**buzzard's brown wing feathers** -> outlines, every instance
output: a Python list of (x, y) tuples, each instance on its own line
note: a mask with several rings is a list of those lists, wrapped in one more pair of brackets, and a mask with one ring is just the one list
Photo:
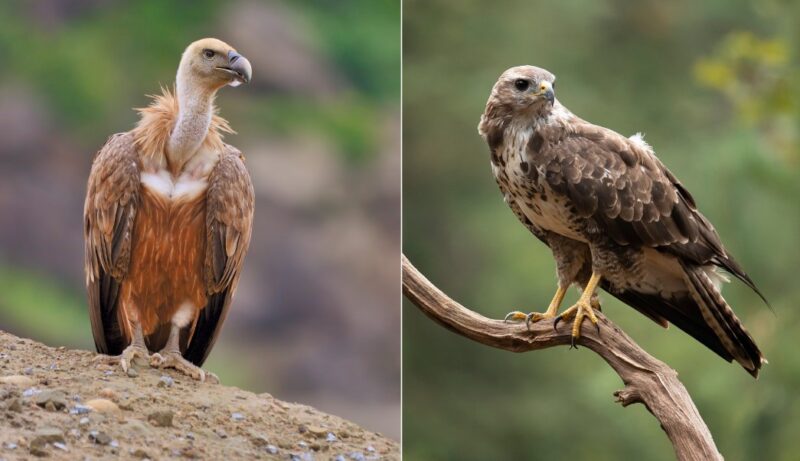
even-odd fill
[(535, 142), (537, 135), (532, 138), (531, 145), (539, 145), (539, 154), (546, 163), (546, 177), (549, 185), (556, 191), (566, 194), (581, 216), (593, 218), (600, 231), (621, 245), (640, 245), (659, 249), (699, 265), (714, 264), (730, 272), (763, 297), (751, 279), (724, 248), (714, 227), (697, 209), (693, 198), (677, 179), (651, 152), (643, 143), (636, 143), (608, 129), (582, 122), (574, 125), (566, 136)]
[(138, 159), (132, 136), (127, 133), (113, 135), (95, 157), (90, 174), (84, 212), (85, 264), (91, 326), (97, 350), (105, 354), (119, 354), (130, 341), (123, 312), (118, 309), (118, 298), (120, 285), (127, 272), (131, 254), (131, 235), (139, 201), (140, 185)]
[(539, 145), (538, 155), (545, 163), (547, 182), (554, 190), (567, 196), (580, 216), (593, 219), (597, 227), (588, 231), (605, 235), (618, 244), (649, 247), (676, 256), (681, 262), (688, 292), (674, 294), (671, 298), (629, 290), (611, 293), (663, 326), (669, 321), (688, 333), (727, 360), (735, 359), (756, 377), (761, 364), (761, 355), (756, 345), (712, 283), (703, 267), (712, 264), (725, 269), (743, 281), (761, 295), (752, 281), (723, 246), (713, 226), (697, 209), (693, 198), (674, 176), (654, 155), (646, 145), (631, 140), (609, 130), (585, 123), (578, 123), (564, 136), (546, 141), (530, 141)]
[(546, 178), (552, 188), (568, 196), (581, 217), (592, 217), (608, 236), (621, 245), (631, 244), (658, 247), (684, 242), (694, 241), (699, 233), (697, 220), (658, 160), (626, 138), (603, 128), (587, 124), (577, 124), (567, 137), (541, 143), (540, 154), (546, 161)]
[(212, 348), (228, 310), (238, 279), (251, 236), (254, 206), (254, 190), (240, 152), (227, 145), (226, 150), (221, 156), (210, 176), (207, 197), (205, 275), (209, 302), (200, 313), (195, 326), (193, 336), (183, 357), (198, 365), (202, 364)]

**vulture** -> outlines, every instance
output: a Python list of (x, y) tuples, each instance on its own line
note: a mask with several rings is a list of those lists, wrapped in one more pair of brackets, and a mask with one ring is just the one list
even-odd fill
[(94, 158), (90, 172), (84, 210), (85, 270), (91, 326), (99, 361), (120, 365), (126, 373), (133, 362), (160, 368), (172, 368), (202, 382), (213, 375), (200, 368), (211, 351), (229, 309), (250, 242), (254, 208), (254, 191), (241, 151), (223, 142), (224, 133), (234, 133), (227, 121), (219, 116), (214, 102), (217, 91), (226, 86), (236, 87), (251, 80), (251, 64), (231, 46), (217, 39), (207, 38), (191, 43), (182, 54), (173, 90), (163, 89), (146, 108), (138, 109), (140, 119), (133, 130), (112, 135)]

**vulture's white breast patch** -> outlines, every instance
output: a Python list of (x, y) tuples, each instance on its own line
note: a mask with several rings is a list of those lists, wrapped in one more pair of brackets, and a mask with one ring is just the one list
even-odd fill
[(208, 184), (205, 178), (198, 178), (188, 173), (183, 173), (175, 179), (167, 170), (161, 170), (155, 173), (141, 173), (141, 183), (151, 191), (171, 201), (186, 200), (194, 199), (206, 191)]

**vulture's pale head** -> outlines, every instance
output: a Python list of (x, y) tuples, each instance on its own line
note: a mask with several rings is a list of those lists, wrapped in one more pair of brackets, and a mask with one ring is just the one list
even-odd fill
[(194, 42), (187, 47), (182, 56), (177, 75), (177, 83), (179, 87), (184, 86), (194, 89), (215, 91), (226, 85), (237, 86), (242, 83), (246, 83), (250, 81), (252, 74), (252, 70), (250, 62), (232, 47), (224, 42), (214, 38), (205, 38)]
[(505, 113), (530, 115), (547, 113), (552, 107), (555, 102), (555, 76), (547, 70), (532, 66), (518, 66), (506, 70), (500, 77), (494, 86), (488, 103)]

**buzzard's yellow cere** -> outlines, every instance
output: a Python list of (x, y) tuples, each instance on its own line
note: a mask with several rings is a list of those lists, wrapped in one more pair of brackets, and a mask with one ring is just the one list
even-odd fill
[(228, 311), (251, 235), (254, 204), (254, 191), (240, 151), (222, 141), (223, 133), (232, 132), (226, 121), (217, 115), (213, 97), (220, 88), (248, 82), (251, 77), (251, 64), (227, 44), (215, 39), (204, 39), (190, 44), (183, 54), (177, 71), (175, 95), (166, 90), (148, 107), (140, 110), (141, 119), (133, 131), (113, 135), (95, 157), (89, 179), (84, 214), (86, 279), (93, 336), (98, 352), (114, 355), (100, 359), (118, 362), (125, 371), (137, 356), (154, 366), (174, 368), (202, 381), (207, 375), (200, 367), (209, 354)]
[[(629, 138), (576, 117), (555, 98), (555, 76), (547, 71), (530, 65), (508, 69), (494, 85), (478, 129), (489, 145), (493, 172), (507, 203), (520, 221), (552, 250), (557, 265), (558, 289), (545, 313), (511, 312), (506, 319), (534, 322), (555, 317), (555, 323), (573, 318), (573, 339), (578, 338), (584, 317), (598, 325), (593, 309), (600, 308), (595, 289), (601, 287), (664, 327), (673, 323), (728, 361), (735, 360), (756, 377), (765, 358), (721, 294), (720, 285), (725, 279), (719, 269), (734, 275), (760, 294), (752, 281), (723, 245), (713, 226), (698, 210), (690, 193), (655, 155), (639, 134)], [(576, 305), (556, 315), (567, 288), (576, 283), (583, 291)]]

